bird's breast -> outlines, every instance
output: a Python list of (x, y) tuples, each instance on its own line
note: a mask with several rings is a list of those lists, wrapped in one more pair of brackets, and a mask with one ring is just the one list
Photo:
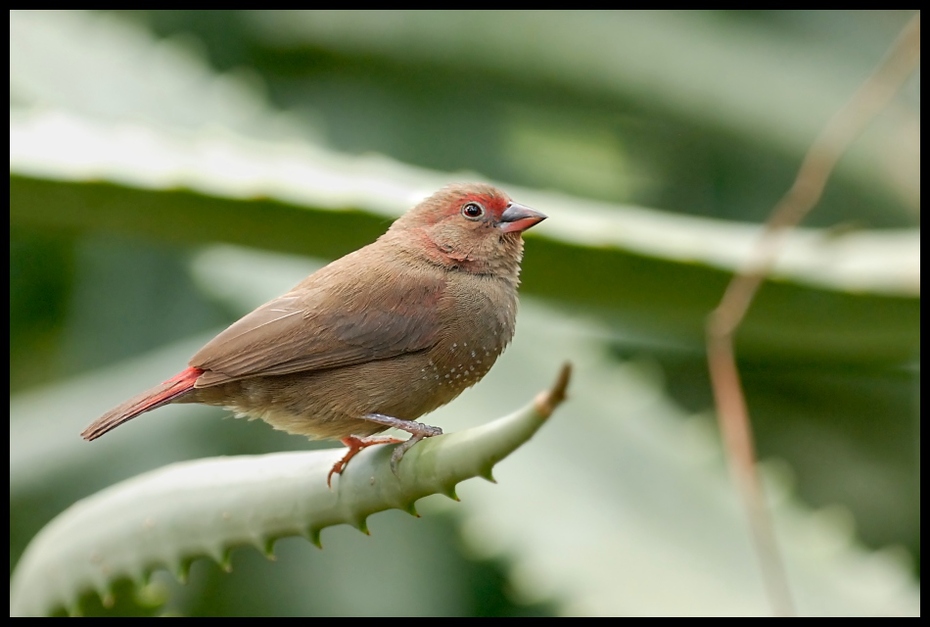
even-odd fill
[(446, 345), (439, 345), (428, 352), (426, 364), (421, 368), (421, 378), (431, 382), (435, 386), (441, 389), (445, 388), (448, 394), (456, 395), (465, 389), (473, 385), (486, 375), (503, 350), (504, 346), (487, 342), (463, 340)]
[(493, 278), (475, 277), (452, 287), (449, 291), (451, 299), (446, 302), (445, 322), (438, 343), (427, 352), (427, 362), (422, 371), (422, 377), (431, 379), (435, 385), (449, 390), (456, 394), (476, 383), (485, 376), (513, 337), (517, 309), (516, 288), (508, 282)]

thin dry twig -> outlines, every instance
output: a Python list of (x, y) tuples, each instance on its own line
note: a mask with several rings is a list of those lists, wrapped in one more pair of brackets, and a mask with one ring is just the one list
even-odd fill
[(818, 202), (835, 165), (852, 142), (888, 103), (919, 64), (920, 48), (920, 18), (918, 12), (904, 28), (880, 64), (846, 103), (830, 120), (807, 152), (792, 186), (775, 207), (746, 266), (729, 284), (718, 306), (709, 317), (707, 325), (708, 362), (720, 426), (728, 453), (730, 468), (744, 501), (768, 596), (776, 614), (789, 615), (794, 613), (790, 590), (769, 514), (765, 506), (755, 467), (755, 457), (751, 426), (734, 356), (733, 337), (780, 250), (783, 235), (798, 224)]

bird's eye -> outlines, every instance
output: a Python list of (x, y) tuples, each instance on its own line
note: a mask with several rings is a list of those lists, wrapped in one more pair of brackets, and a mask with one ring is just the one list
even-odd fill
[(465, 217), (472, 220), (476, 220), (484, 216), (485, 212), (484, 208), (480, 205), (474, 202), (469, 202), (462, 207), (461, 213)]

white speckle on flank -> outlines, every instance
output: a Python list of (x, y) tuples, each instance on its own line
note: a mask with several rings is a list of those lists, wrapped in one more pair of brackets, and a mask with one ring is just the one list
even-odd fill
[(470, 353), (472, 358), (474, 358), (476, 357), (476, 353), (473, 349)]

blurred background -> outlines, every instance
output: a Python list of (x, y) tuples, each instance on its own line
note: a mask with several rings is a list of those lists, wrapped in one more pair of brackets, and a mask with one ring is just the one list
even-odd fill
[[(527, 237), (517, 338), (486, 380), (428, 419), (447, 430), (465, 429), (513, 411), (548, 385), (565, 359), (577, 366), (570, 400), (541, 432), (495, 471), (498, 486), (474, 479), (460, 487), (461, 504), (433, 496), (420, 503), (421, 519), (390, 511), (370, 519), (371, 538), (347, 527), (324, 530), (322, 552), (298, 537), (280, 541), (273, 564), (249, 547), (235, 551), (231, 575), (200, 559), (185, 586), (160, 571), (143, 590), (119, 589), (113, 609), (89, 594), (82, 605), (88, 614), (283, 615), (769, 614), (741, 506), (730, 485), (716, 427), (704, 356), (703, 323), (820, 129), (875, 67), (912, 12), (533, 13), (177, 12), (11, 12), (10, 435), (11, 574), (26, 545), (44, 524), (77, 500), (122, 479), (178, 460), (319, 446), (207, 407), (168, 407), (89, 445), (76, 434), (100, 413), (179, 370), (202, 343), (247, 311), (288, 289), (315, 268), (374, 239), (405, 209), (450, 180), (497, 182), (516, 200), (551, 215)], [(792, 592), (801, 614), (919, 614), (919, 318), (919, 72), (843, 158), (818, 207), (788, 242), (784, 258), (762, 290), (737, 338), (738, 358)]]

